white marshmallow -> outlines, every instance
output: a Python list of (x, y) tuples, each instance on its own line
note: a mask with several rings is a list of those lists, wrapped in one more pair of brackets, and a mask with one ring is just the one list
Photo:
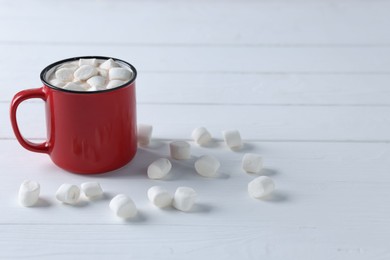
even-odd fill
[(106, 87), (108, 89), (110, 89), (118, 87), (126, 83), (125, 81), (119, 80), (110, 80)]
[(108, 71), (104, 69), (98, 68), (97, 71), (98, 69), (98, 74), (103, 77), (107, 78), (108, 76)]
[(61, 65), (57, 68), (57, 70), (62, 68), (66, 68), (73, 69), (74, 72), (78, 67), (78, 63), (80, 62), (76, 61), (72, 61), (74, 62), (68, 62)]
[(275, 188), (275, 185), (272, 179), (266, 176), (260, 176), (253, 180), (248, 184), (248, 192), (251, 197), (256, 198), (258, 199), (266, 196), (273, 192)]
[(132, 76), (132, 72), (128, 69), (119, 67), (120, 68), (111, 68), (109, 71), (109, 76), (110, 80), (121, 80), (126, 82), (130, 80)]
[(95, 88), (99, 90), (105, 89), (106, 78), (101, 76), (93, 76), (87, 80), (87, 82), (90, 86)]
[(173, 159), (180, 160), (189, 159), (191, 155), (190, 145), (188, 142), (182, 141), (174, 141), (170, 143), (170, 154)]
[(19, 191), (19, 195), (18, 197), (20, 205), (27, 207), (33, 206), (34, 205), (38, 202), (39, 198), (40, 190), (40, 186), (37, 182), (29, 180), (25, 180), (21, 185)]
[(152, 134), (153, 127), (151, 125), (143, 124), (138, 124), (137, 135), (138, 143), (142, 145), (148, 145), (150, 142)]
[(79, 80), (83, 80), (83, 81), (87, 80), (92, 77), (97, 75), (98, 73), (96, 67), (89, 65), (81, 65), (74, 73), (74, 78), (75, 78)]
[(81, 184), (81, 189), (87, 198), (93, 199), (96, 198), (100, 197), (103, 195), (103, 191), (99, 183), (97, 182), (86, 182)]
[(78, 82), (70, 82), (66, 84), (63, 88), (63, 89), (75, 91), (85, 91), (84, 87)]
[(172, 202), (172, 196), (168, 191), (163, 188), (159, 186), (152, 186), (154, 187), (149, 188), (147, 194), (149, 199), (156, 207), (163, 208), (170, 206), (171, 206)]
[(80, 189), (76, 185), (68, 184), (62, 184), (59, 188), (56, 193), (56, 199), (66, 204), (76, 204), (79, 198), (80, 194)]
[(202, 176), (207, 177), (215, 177), (218, 169), (219, 169), (220, 165), (220, 162), (215, 157), (206, 155), (205, 156), (201, 156), (198, 160), (197, 159), (194, 165), (197, 172), (199, 174)]
[(115, 67), (119, 67), (119, 66), (114, 60), (110, 58), (111, 59), (109, 59), (105, 61), (99, 66), (101, 69), (108, 70)]
[(64, 87), (66, 83), (59, 80), (55, 78), (54, 78), (50, 80), (49, 83), (54, 86), (61, 88), (62, 88)]
[(68, 82), (72, 81), (74, 77), (73, 75), (75, 71), (74, 69), (68, 68), (61, 68), (56, 70), (55, 75), (56, 79), (57, 79), (63, 82)]
[(79, 59), (78, 65), (80, 66), (87, 65), (94, 66), (94, 67), (98, 66), (98, 62), (96, 58), (91, 58), (93, 59)]
[(212, 138), (212, 137), (208, 130), (204, 127), (200, 127), (195, 129), (194, 129), (192, 133), (192, 137), (197, 144), (202, 145), (207, 145)]
[(242, 167), (246, 172), (251, 173), (256, 173), (260, 172), (263, 166), (263, 163), (262, 158), (260, 155), (251, 153), (246, 153), (248, 154), (245, 154), (242, 160)]
[(240, 134), (238, 130), (226, 130), (228, 131), (223, 131), (223, 134), (225, 142), (228, 146), (229, 148), (234, 150), (242, 147), (242, 140)]
[(165, 177), (170, 171), (172, 167), (172, 166), (171, 162), (167, 159), (164, 158), (160, 158), (149, 165), (147, 170), (147, 174), (150, 179), (161, 179)]
[(137, 210), (136, 206), (132, 200), (124, 194), (120, 194), (116, 196), (110, 201), (109, 207), (118, 217), (123, 218), (131, 218), (136, 216), (137, 214)]
[(197, 196), (196, 191), (189, 187), (178, 187), (174, 195), (173, 204), (174, 207), (179, 210), (184, 211), (190, 211), (194, 204)]

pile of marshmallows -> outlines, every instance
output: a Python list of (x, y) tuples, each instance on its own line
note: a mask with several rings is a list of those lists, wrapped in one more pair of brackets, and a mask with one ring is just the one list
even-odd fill
[[(197, 195), (196, 191), (189, 187), (178, 187), (173, 196), (165, 189), (160, 186), (153, 186), (147, 190), (148, 200), (157, 207), (162, 208), (172, 206), (177, 209), (183, 211), (190, 211), (195, 203)], [(70, 184), (62, 184), (56, 192), (56, 199), (61, 202), (67, 204), (77, 204), (82, 191), (87, 198), (92, 200), (101, 197), (104, 193), (99, 183), (95, 182), (86, 182), (81, 185), (81, 191), (78, 186)], [(112, 199), (109, 204), (110, 209), (120, 218), (134, 218), (137, 214), (137, 209), (135, 204), (132, 199), (123, 194), (119, 194)], [(251, 197), (259, 199), (265, 197), (274, 191), (275, 187), (273, 180), (266, 176), (260, 176), (248, 183), (248, 192)], [(23, 206), (29, 207), (34, 205), (39, 201), (40, 186), (38, 182), (28, 180), (22, 183), (19, 192), (19, 203)], [(197, 173), (204, 177), (215, 177), (220, 166), (220, 162), (213, 156), (205, 155), (200, 157), (195, 161), (194, 167)], [(147, 174), (150, 179), (162, 179), (167, 176), (173, 166), (167, 158), (160, 158), (150, 164), (147, 169)], [(185, 160), (191, 157), (190, 143), (183, 141), (174, 141), (169, 144), (171, 158), (177, 160)], [(249, 173), (257, 173), (261, 171), (263, 165), (261, 156), (257, 154), (247, 153), (242, 160), (242, 168)], [(235, 130), (229, 130), (223, 132), (225, 142), (230, 149), (237, 150), (242, 147), (242, 141), (239, 131)], [(199, 127), (192, 132), (192, 136), (195, 142), (201, 146), (205, 146), (211, 141), (212, 137), (208, 130), (203, 127)], [(149, 145), (151, 138), (153, 129), (151, 125), (141, 124), (138, 127), (138, 141), (140, 145), (145, 146)]]
[(133, 78), (133, 73), (129, 68), (120, 66), (119, 64), (112, 59), (104, 60), (92, 59), (80, 59), (75, 61), (64, 63), (57, 67), (52, 75), (49, 75), (49, 83), (57, 87), (74, 91), (98, 91), (115, 88), (124, 84)]

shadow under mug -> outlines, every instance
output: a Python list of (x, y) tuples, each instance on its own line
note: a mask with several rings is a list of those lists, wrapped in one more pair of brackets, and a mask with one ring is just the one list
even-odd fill
[[(62, 89), (48, 83), (47, 76), (55, 67), (65, 62), (75, 61), (81, 58), (85, 59), (94, 58), (106, 60), (110, 57), (92, 56), (76, 57), (59, 61), (48, 66), (41, 72), (40, 77), (44, 85), (40, 88), (23, 90), (15, 95), (11, 103), (10, 112), (12, 127), (17, 139), (22, 146), (30, 151), (48, 154), (56, 165), (68, 171), (81, 174), (93, 174), (111, 171), (126, 165), (134, 156), (137, 150), (136, 102), (135, 91), (135, 80), (138, 72), (132, 65), (122, 60), (112, 58), (121, 65), (127, 67), (133, 71), (133, 76), (130, 81), (116, 88), (100, 91), (80, 92)], [(32, 98), (38, 98), (45, 101), (47, 132), (47, 141), (38, 144), (25, 139), (21, 134), (17, 123), (16, 114), (19, 103)]]

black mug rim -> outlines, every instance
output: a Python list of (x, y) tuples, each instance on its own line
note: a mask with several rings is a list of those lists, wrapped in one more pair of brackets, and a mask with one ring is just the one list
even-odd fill
[[(53, 89), (65, 92), (80, 94), (90, 94), (103, 93), (117, 90), (125, 87), (132, 84), (135, 80), (137, 76), (137, 71), (133, 65), (123, 60), (111, 57), (99, 56), (81, 56), (77, 57), (74, 57), (61, 60), (53, 63), (49, 65), (42, 70), (40, 74), (40, 78), (43, 84)], [(53, 85), (48, 82), (45, 78), (46, 75), (49, 70), (56, 66), (66, 62), (70, 62), (75, 61), (81, 59), (94, 59), (92, 58), (108, 60), (109, 59), (113, 59), (114, 61), (118, 61), (125, 64), (130, 67), (133, 73), (133, 76), (130, 81), (127, 82), (117, 87), (110, 89), (101, 90), (95, 91), (77, 91), (64, 89)]]

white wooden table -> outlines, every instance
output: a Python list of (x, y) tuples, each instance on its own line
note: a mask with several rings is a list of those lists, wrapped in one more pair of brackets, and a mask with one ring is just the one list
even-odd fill
[[(0, 0), (0, 116), (1, 120), (0, 137), (0, 259), (317, 259), (390, 259), (390, 3), (386, 1), (270, 1), (181, 1), (177, 0), (157, 1), (98, 1)], [(48, 156), (25, 151), (17, 142), (11, 129), (8, 115), (10, 100), (17, 91), (28, 88), (40, 87), (39, 72), (47, 65), (57, 60), (80, 55), (103, 55), (121, 58), (135, 65), (140, 72), (137, 79), (138, 121), (154, 125), (154, 142), (149, 148), (140, 149), (132, 163), (117, 171), (99, 176), (85, 176), (68, 173), (53, 165)], [(191, 129), (205, 125), (218, 141), (212, 149), (194, 146), (193, 155), (212, 154), (221, 160), (221, 178), (207, 179), (196, 175), (192, 166), (194, 159), (184, 162), (174, 162), (171, 178), (162, 182), (146, 179), (146, 166), (156, 158), (168, 156), (168, 141), (175, 139), (190, 140)], [(157, 183), (172, 191), (179, 186), (190, 186), (197, 190), (200, 199), (193, 212), (185, 213), (174, 210), (157, 210), (147, 201), (146, 190)], [(240, 165), (242, 156), (246, 151), (263, 154), (266, 169), (262, 172), (275, 180), (278, 189), (268, 200), (260, 201), (249, 198), (245, 187), (255, 176), (243, 172)], [(77, 206), (64, 206), (55, 201), (54, 194), (59, 185), (66, 182), (78, 184), (91, 180), (99, 181), (107, 192), (105, 199), (94, 202), (82, 202)], [(21, 106), (18, 114), (23, 134), (35, 142), (46, 136), (43, 102), (30, 100)], [(141, 212), (137, 219), (124, 222), (114, 217), (108, 208), (109, 198), (118, 193), (125, 193), (133, 198)], [(23, 208), (17, 204), (17, 191), (23, 179), (32, 179), (41, 183), (42, 199), (36, 208)], [(222, 142), (221, 131), (233, 128), (240, 130), (246, 145), (239, 153), (228, 150)]]

